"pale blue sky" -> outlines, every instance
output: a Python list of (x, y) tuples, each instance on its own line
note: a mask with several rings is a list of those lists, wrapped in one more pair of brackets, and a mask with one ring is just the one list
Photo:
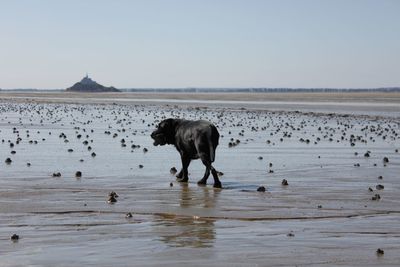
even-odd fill
[(355, 87), (373, 87), (400, 86), (400, 0), (270, 0), (148, 0), (138, 1), (108, 0), (67, 0), (63, 1), (45, 0), (0, 0), (0, 88), (65, 88), (80, 80), (87, 71), (92, 78), (105, 85), (113, 85), (120, 88), (145, 87)]

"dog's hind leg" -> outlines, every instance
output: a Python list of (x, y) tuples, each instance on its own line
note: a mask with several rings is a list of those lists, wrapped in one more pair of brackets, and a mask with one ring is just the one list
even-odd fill
[(222, 185), (219, 179), (217, 171), (215, 170), (213, 166), (211, 166), (211, 172), (213, 176), (214, 180), (214, 185), (212, 185), (216, 188), (222, 188)]
[[(188, 182), (188, 169), (191, 159), (189, 157), (182, 155), (181, 156), (182, 164), (182, 168), (181, 173), (182, 171), (182, 177), (180, 178), (178, 177), (178, 182)], [(178, 176), (179, 174), (180, 174), (179, 172)]]
[(197, 182), (200, 185), (206, 185), (208, 177), (209, 177), (211, 168), (211, 163), (208, 156), (205, 154), (201, 154), (200, 157), (202, 161), (206, 168), (203, 178)]
[(183, 178), (183, 167), (176, 176), (176, 178), (180, 179)]
[(206, 167), (206, 170), (204, 175), (202, 179), (198, 181), (198, 184), (201, 185), (206, 185), (208, 177), (210, 176), (210, 170), (212, 174), (214, 179), (214, 187), (217, 188), (222, 188), (222, 185), (219, 179), (217, 171), (214, 168), (211, 163), (210, 159), (208, 155), (204, 153), (200, 154), (200, 156), (203, 163)]

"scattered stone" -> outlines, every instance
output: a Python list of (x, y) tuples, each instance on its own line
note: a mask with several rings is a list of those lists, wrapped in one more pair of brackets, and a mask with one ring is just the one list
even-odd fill
[(389, 161), (388, 157), (384, 157), (383, 159), (383, 163), (389, 163)]
[(382, 180), (383, 178), (383, 176), (379, 176), (378, 179)]
[(14, 242), (17, 242), (19, 239), (19, 235), (15, 234), (13, 234), (10, 239)]
[(257, 192), (265, 192), (266, 190), (267, 189), (263, 186), (261, 186), (257, 188)]
[(127, 212), (129, 213), (126, 213), (125, 217), (128, 218), (132, 218), (133, 216), (131, 212)]
[(54, 177), (61, 177), (61, 173), (59, 172), (55, 172), (51, 175)]
[(371, 199), (371, 200), (376, 201), (380, 200), (381, 198), (379, 194), (375, 194)]
[(27, 165), (29, 168), (31, 165), (31, 163), (28, 162)]
[(170, 172), (173, 176), (174, 175), (177, 173), (177, 169), (174, 167), (173, 166), (170, 170)]
[(368, 152), (367, 151), (364, 155), (364, 157), (370, 157), (370, 153)]
[(96, 153), (94, 152), (92, 152), (91, 155), (92, 157), (96, 157)]
[(376, 252), (378, 256), (380, 256), (384, 255), (384, 250), (380, 248), (378, 248)]
[(76, 179), (77, 178), (80, 178), (82, 176), (82, 172), (81, 171), (77, 171), (75, 174)]
[(287, 180), (285, 179), (283, 179), (281, 183), (284, 187), (285, 186), (289, 185)]
[(110, 197), (118, 198), (119, 196), (115, 191), (111, 191), (108, 195)]
[(143, 152), (145, 153), (149, 151), (148, 150), (147, 148), (143, 148)]
[(261, 160), (264, 158), (261, 156), (259, 156), (258, 159)]
[(140, 165), (138, 166), (140, 169), (144, 167), (142, 164), (138, 164)]
[(290, 232), (286, 235), (289, 237), (293, 237), (296, 235), (292, 232)]
[(320, 209), (322, 208), (322, 205), (319, 205), (317, 206), (319, 210)]
[(11, 164), (12, 162), (13, 161), (9, 158), (8, 157), (5, 161), (6, 164)]
[(113, 204), (117, 202), (117, 199), (113, 196), (111, 196), (109, 197), (107, 202), (111, 204)]
[(173, 183), (171, 181), (170, 183), (170, 187), (173, 187)]
[(369, 186), (368, 191), (373, 192), (373, 189), (370, 187)]
[(380, 184), (378, 184), (377, 186), (376, 184), (376, 189), (379, 190), (383, 190), (384, 188), (384, 186)]

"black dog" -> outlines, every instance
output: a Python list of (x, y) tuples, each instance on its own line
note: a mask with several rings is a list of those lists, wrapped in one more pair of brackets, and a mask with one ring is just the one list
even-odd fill
[(160, 145), (173, 144), (181, 155), (182, 165), (182, 169), (176, 176), (180, 182), (188, 182), (188, 167), (192, 159), (196, 159), (200, 158), (206, 167), (205, 173), (202, 179), (198, 181), (198, 185), (205, 185), (209, 176), (211, 170), (214, 180), (214, 187), (221, 188), (222, 186), (216, 171), (211, 164), (215, 161), (215, 151), (219, 141), (219, 134), (217, 128), (209, 122), (201, 120), (195, 121), (169, 118), (160, 122), (156, 130), (150, 136), (154, 139), (154, 146)]

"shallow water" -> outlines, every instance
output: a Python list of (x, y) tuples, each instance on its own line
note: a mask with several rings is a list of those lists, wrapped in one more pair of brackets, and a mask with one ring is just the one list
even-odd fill
[[(394, 149), (400, 149), (399, 134), (400, 120), (395, 116), (377, 119), (373, 117), (361, 116), (318, 115), (309, 113), (253, 111), (211, 106), (207, 108), (181, 108), (162, 105), (100, 104), (45, 104), (2, 102), (0, 106), (0, 140), (0, 167), (0, 266), (72, 266), (80, 264), (87, 266), (153, 266), (157, 265), (236, 266), (301, 265), (394, 265), (400, 262), (400, 193), (400, 155)], [(216, 124), (222, 136), (214, 165), (216, 169), (225, 173), (221, 178), (224, 189), (213, 189), (211, 177), (207, 187), (197, 186), (196, 181), (202, 177), (204, 169), (200, 161), (193, 161), (189, 167), (190, 179), (189, 184), (178, 184), (168, 170), (173, 166), (180, 167), (180, 158), (172, 146), (154, 147), (149, 136), (156, 123), (166, 117), (180, 117), (209, 120)], [(119, 196), (117, 204), (107, 204), (109, 191), (116, 191)], [(14, 232), (22, 238), (15, 243), (9, 240)], [(255, 191), (261, 184), (268, 189), (264, 193)], [(227, 145), (237, 139), (241, 142), (232, 148)], [(377, 192), (382, 198), (378, 201), (370, 200)], [(379, 257), (375, 252), (379, 247), (386, 253)], [(288, 179), (289, 186), (281, 186), (282, 179)], [(375, 190), (377, 183), (385, 186), (384, 190)], [(77, 170), (82, 172), (82, 178), (74, 178)], [(52, 177), (53, 172), (60, 172), (62, 177)], [(132, 212), (133, 218), (124, 218), (127, 212)], [(8, 157), (12, 159), (11, 165), (3, 162)], [(353, 147), (349, 139), (353, 134), (355, 139)], [(389, 163), (383, 164), (383, 157), (389, 157)], [(126, 147), (121, 146), (121, 139), (125, 140)], [(370, 150), (370, 157), (363, 157)], [(22, 140), (16, 145), (18, 136)], [(375, 192), (368, 192), (370, 186)], [(133, 144), (141, 147), (130, 148)]]
[[(232, 110), (245, 108), (250, 110), (289, 111), (316, 112), (376, 116), (395, 117), (400, 118), (400, 105), (398, 102), (398, 96), (385, 96), (384, 100), (379, 97), (379, 101), (375, 101), (374, 96), (367, 97), (360, 100), (356, 98), (350, 101), (346, 100), (350, 95), (343, 94), (343, 99), (336, 99), (330, 100), (328, 94), (321, 99), (306, 100), (302, 99), (297, 99), (292, 94), (280, 93), (280, 100), (273, 99), (271, 100), (262, 99), (266, 96), (260, 95), (260, 100), (234, 100), (229, 98), (229, 94), (217, 94), (215, 99), (199, 99), (197, 98), (191, 99), (191, 95), (177, 94), (184, 99), (176, 98), (169, 98), (173, 96), (167, 94), (160, 98), (156, 98), (158, 95), (148, 94), (144, 96), (133, 94), (126, 94), (122, 96), (118, 94), (112, 97), (101, 95), (101, 97), (96, 97), (91, 94), (82, 94), (84, 96), (59, 93), (52, 95), (40, 92), (28, 94), (22, 93), (15, 93), (11, 95), (1, 94), (1, 99), (10, 100), (45, 102), (50, 102), (84, 104), (88, 102), (102, 104), (106, 103), (110, 104), (115, 103), (135, 105), (136, 104), (143, 105), (166, 104), (190, 107), (194, 106), (219, 108), (223, 107)], [(259, 94), (249, 94), (253, 97)], [(286, 99), (281, 97), (286, 95)], [(307, 95), (303, 93), (303, 97)]]

